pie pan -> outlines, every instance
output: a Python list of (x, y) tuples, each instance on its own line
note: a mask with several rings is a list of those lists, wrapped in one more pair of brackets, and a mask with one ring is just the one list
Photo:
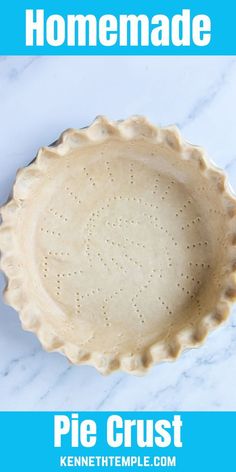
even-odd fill
[(1, 208), (2, 222), (0, 231), (1, 267), (7, 278), (5, 293), (6, 302), (18, 311), (24, 329), (35, 332), (46, 350), (63, 352), (72, 363), (93, 365), (102, 373), (109, 373), (118, 369), (140, 375), (157, 362), (176, 359), (183, 349), (199, 345), (210, 331), (226, 319), (232, 302), (236, 296), (236, 200), (229, 190), (224, 173), (210, 163), (202, 149), (184, 142), (176, 127), (159, 128), (152, 125), (146, 118), (135, 116), (123, 121), (112, 122), (100, 116), (87, 128), (66, 130), (52, 146), (41, 148), (32, 164), (18, 172), (10, 201)]

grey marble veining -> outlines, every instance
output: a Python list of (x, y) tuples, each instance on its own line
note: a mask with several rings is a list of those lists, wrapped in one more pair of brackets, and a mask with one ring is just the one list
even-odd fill
[[(179, 125), (186, 140), (204, 146), (216, 164), (226, 169), (232, 188), (236, 189), (235, 113), (236, 93), (236, 61), (233, 57), (25, 57), (4, 57), (0, 62), (1, 139), (0, 144), (0, 204), (6, 200), (15, 177), (16, 170), (31, 161), (39, 146), (53, 142), (64, 128), (86, 126), (97, 114), (105, 114), (114, 119), (125, 117), (131, 114), (145, 114), (155, 123), (164, 125), (175, 123)], [(133, 377), (118, 372), (106, 378), (99, 375), (93, 368), (73, 366), (60, 354), (44, 352), (35, 336), (22, 330), (16, 312), (4, 304), (1, 296), (0, 301), (0, 410), (64, 410), (232, 410), (236, 410), (236, 308), (224, 326), (213, 332), (202, 347), (185, 352), (177, 363), (164, 363), (156, 366), (145, 377)], [(2, 274), (0, 280), (1, 292), (4, 285)]]

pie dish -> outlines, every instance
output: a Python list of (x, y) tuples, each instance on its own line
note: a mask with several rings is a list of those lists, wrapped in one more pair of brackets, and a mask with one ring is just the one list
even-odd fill
[(100, 116), (88, 127), (80, 130), (68, 129), (52, 146), (41, 148), (32, 164), (18, 172), (11, 199), (1, 210), (2, 222), (0, 229), (1, 268), (7, 276), (5, 300), (18, 311), (24, 329), (35, 332), (46, 350), (63, 352), (72, 363), (94, 365), (101, 373), (109, 373), (118, 369), (139, 375), (158, 361), (175, 359), (183, 349), (199, 345), (210, 331), (226, 319), (232, 302), (236, 296), (236, 200), (228, 188), (224, 174), (210, 163), (202, 149), (184, 142), (176, 127), (156, 128), (146, 118), (135, 116), (123, 121), (112, 122)]

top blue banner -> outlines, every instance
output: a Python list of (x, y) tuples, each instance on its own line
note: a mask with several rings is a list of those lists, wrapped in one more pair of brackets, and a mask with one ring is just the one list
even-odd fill
[(110, 2), (103, 0), (62, 0), (58, 2), (54, 0), (17, 0), (2, 4), (0, 18), (0, 55), (7, 55), (234, 55), (236, 51), (236, 30), (235, 26), (236, 8), (236, 3), (231, 0), (226, 0), (222, 3), (210, 0), (190, 0), (186, 1), (168, 0), (151, 1), (139, 0), (114, 0)]

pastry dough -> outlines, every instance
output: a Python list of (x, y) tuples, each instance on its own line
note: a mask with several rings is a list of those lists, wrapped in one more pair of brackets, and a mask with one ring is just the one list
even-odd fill
[(27, 167), (18, 172), (12, 198), (1, 210), (3, 221), (0, 230), (1, 266), (8, 279), (5, 295), (7, 302), (19, 311), (23, 327), (36, 333), (45, 349), (62, 351), (73, 363), (85, 363), (93, 365), (102, 373), (108, 373), (119, 368), (132, 373), (142, 373), (158, 361), (176, 358), (183, 348), (198, 345), (208, 332), (227, 318), (230, 303), (236, 294), (235, 262), (236, 258), (236, 200), (226, 188), (225, 176), (208, 161), (203, 150), (184, 142), (176, 127), (156, 128), (143, 117), (133, 117), (125, 121), (113, 122), (99, 116), (90, 127), (80, 130), (66, 130), (54, 145), (40, 149), (36, 159)]

